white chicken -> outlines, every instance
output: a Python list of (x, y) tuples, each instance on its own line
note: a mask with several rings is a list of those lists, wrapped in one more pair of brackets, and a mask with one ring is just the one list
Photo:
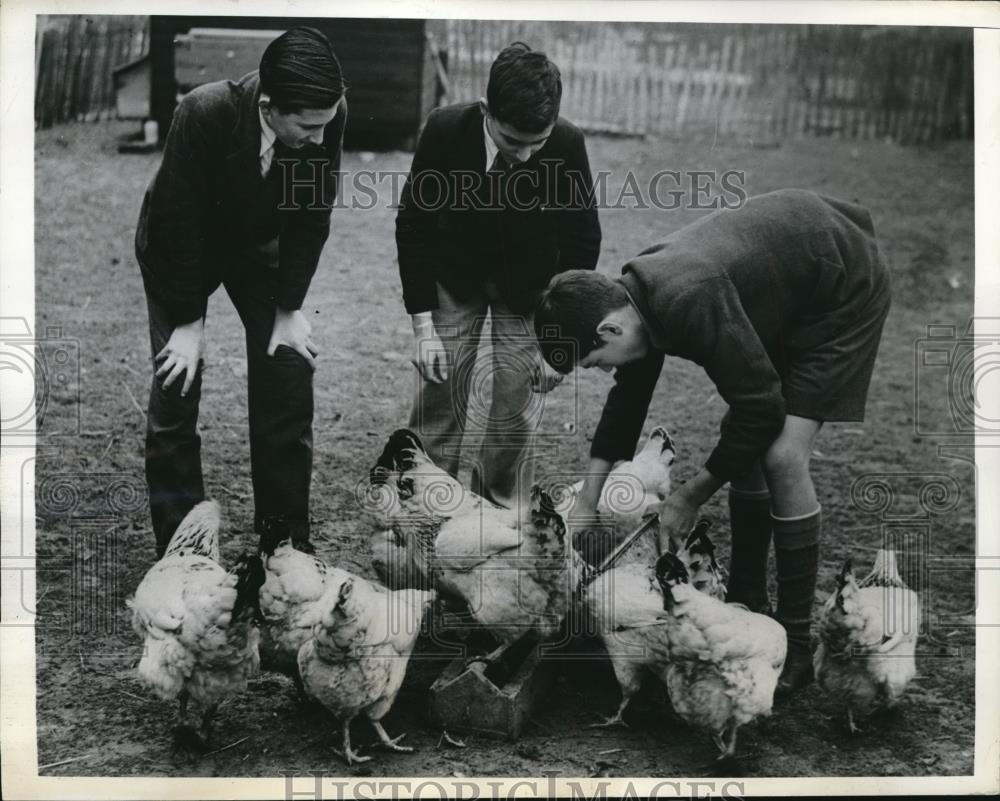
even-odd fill
[(403, 682), (409, 658), (419, 633), (425, 608), (434, 598), (434, 591), (406, 590), (385, 592), (358, 577), (351, 577), (339, 584), (330, 584), (320, 602), (321, 611), (312, 636), (302, 646), (298, 655), (298, 667), (307, 692), (318, 700), (341, 721), (343, 741), (343, 758), (350, 764), (367, 761), (372, 757), (359, 755), (351, 746), (350, 723), (361, 713), (368, 718), (384, 746), (395, 751), (413, 751), (397, 743), (404, 735), (391, 739), (380, 722), (392, 706)]
[(384, 507), (391, 510), (391, 547), (386, 551), (398, 578), (423, 588), (431, 587), (464, 603), (475, 624), (489, 632), (500, 646), (475, 661), (494, 666), (516, 641), (548, 638), (560, 629), (587, 566), (567, 541), (565, 524), (555, 509), (550, 496), (536, 485), (532, 488), (529, 507), (521, 522), (516, 511), (504, 509), (464, 490), (456, 480), (433, 464), (416, 435), (405, 429), (393, 433), (372, 472), (372, 486), (385, 488), (393, 503)]
[(674, 443), (665, 428), (659, 426), (654, 428), (642, 449), (637, 452), (632, 460), (622, 462), (613, 468), (605, 481), (597, 509), (600, 515), (612, 519), (617, 527), (625, 533), (638, 527), (646, 513), (659, 507), (671, 491), (671, 468), (677, 455)]
[(848, 724), (852, 733), (859, 731), (854, 717), (896, 705), (916, 673), (915, 652), (921, 620), (920, 602), (917, 593), (906, 586), (898, 572), (893, 549), (879, 549), (872, 572), (859, 583), (855, 580), (849, 560), (838, 577), (838, 589), (827, 601), (820, 617), (820, 642), (814, 655), (814, 668), (819, 686), (846, 707)]
[[(612, 469), (605, 480), (597, 507), (598, 516), (606, 525), (591, 529), (586, 528), (577, 533), (577, 547), (591, 564), (598, 563), (631, 532), (640, 526), (645, 515), (658, 509), (671, 490), (671, 469), (676, 457), (675, 444), (665, 428), (658, 426), (651, 433), (645, 444), (631, 460), (621, 462)], [(623, 563), (639, 563), (650, 568), (655, 560), (654, 537), (641, 539), (622, 558)], [(579, 494), (584, 484), (580, 481), (573, 485), (572, 499)]]
[(282, 673), (292, 678), (301, 695), (305, 695), (297, 663), (299, 649), (310, 637), (324, 610), (318, 603), (330, 586), (339, 586), (353, 575), (348, 571), (328, 565), (319, 558), (296, 549), (283, 531), (264, 528), (259, 545), (265, 569), (265, 581), (260, 590), (260, 606), (263, 620), (260, 650), (262, 668)]
[(393, 589), (412, 587), (425, 589), (432, 586), (425, 557), (442, 524), (450, 519), (481, 513), (494, 519), (513, 520), (513, 514), (463, 487), (461, 483), (435, 464), (426, 453), (418, 436), (408, 429), (399, 429), (391, 434), (376, 464), (370, 471), (370, 482), (359, 496), (360, 503), (376, 528), (370, 539), (373, 566), (380, 580)]
[(423, 557), (437, 589), (463, 600), (476, 623), (486, 629), (500, 644), (495, 650), (475, 660), (489, 665), (497, 662), (512, 645), (523, 638), (546, 640), (559, 631), (588, 569), (585, 563), (568, 542), (565, 525), (546, 492), (536, 485), (531, 490), (528, 518), (519, 526), (512, 515), (471, 514), (445, 521)]
[[(625, 562), (599, 575), (586, 590), (586, 606), (596, 634), (604, 644), (621, 691), (621, 702), (614, 715), (595, 726), (626, 725), (622, 715), (647, 674), (663, 679), (669, 658), (668, 634), (662, 618), (663, 594), (655, 575), (655, 564), (651, 561), (647, 563)], [(691, 584), (698, 590), (721, 600), (725, 594), (724, 576), (714, 557), (714, 546), (707, 535), (709, 521), (701, 519), (684, 542), (677, 549), (677, 555), (687, 568)], [(645, 542), (635, 544), (635, 549), (644, 550)], [(644, 538), (652, 541), (655, 535)]]
[(663, 676), (674, 710), (689, 725), (710, 732), (723, 760), (735, 756), (737, 732), (741, 726), (771, 712), (775, 688), (786, 658), (787, 642), (784, 628), (770, 617), (751, 612), (741, 605), (725, 603), (693, 588), (684, 563), (674, 554), (666, 553), (656, 561), (656, 578), (661, 587), (669, 656)]
[[(127, 605), (132, 611), (132, 627), (144, 640), (144, 652), (138, 666), (139, 680), (162, 700), (179, 700), (179, 724), (174, 730), (174, 747), (192, 752), (204, 752), (215, 712), (222, 701), (245, 690), (248, 680), (257, 674), (259, 666), (258, 593), (265, 576), (259, 556), (243, 556), (229, 572), (220, 563), (218, 532), (220, 519), (218, 503), (208, 500), (195, 506), (178, 526), (162, 558), (148, 571)], [(200, 733), (187, 722), (189, 699), (204, 706)]]

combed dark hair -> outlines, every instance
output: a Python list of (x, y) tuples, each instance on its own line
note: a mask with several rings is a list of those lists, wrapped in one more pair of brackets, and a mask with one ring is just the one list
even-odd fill
[(560, 71), (543, 52), (533, 50), (524, 42), (515, 42), (506, 47), (498, 54), (491, 67), (487, 88), (487, 103), (491, 114), (501, 122), (526, 133), (538, 133), (555, 122), (559, 114), (562, 90)]
[(319, 31), (310, 27), (295, 27), (276, 38), (268, 45), (261, 59), (259, 73), (262, 92), (268, 95), (272, 103), (283, 113), (295, 112), (304, 109), (323, 109), (333, 107), (343, 95), (346, 89), (340, 64), (328, 39)]
[(539, 298), (534, 314), (534, 327), (543, 357), (552, 368), (563, 374), (571, 372), (576, 363), (590, 353), (597, 344), (597, 327), (609, 313), (628, 304), (628, 295), (620, 283), (594, 271), (576, 269), (555, 275)]

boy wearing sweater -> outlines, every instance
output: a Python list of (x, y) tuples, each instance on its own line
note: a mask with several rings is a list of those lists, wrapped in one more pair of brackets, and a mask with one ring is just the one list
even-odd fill
[(661, 511), (661, 543), (689, 532), (703, 503), (728, 482), (732, 532), (732, 560), (727, 599), (758, 611), (770, 611), (765, 572), (773, 532), (778, 593), (775, 615), (788, 632), (788, 655), (778, 694), (788, 694), (812, 681), (810, 627), (817, 572), (821, 514), (809, 466), (814, 439), (825, 421), (860, 421), (890, 298), (889, 279), (868, 212), (860, 206), (800, 190), (782, 190), (752, 198), (740, 209), (713, 213), (679, 230), (627, 263), (617, 281), (590, 271), (571, 271), (553, 277), (534, 316), (535, 329), (548, 364), (566, 374), (576, 364), (617, 372), (593, 440), (588, 477), (574, 509), (574, 517), (594, 516), (602, 485), (615, 460), (632, 458), (665, 355), (679, 356), (701, 364), (729, 408), (721, 423), (721, 437), (701, 471), (669, 496)]

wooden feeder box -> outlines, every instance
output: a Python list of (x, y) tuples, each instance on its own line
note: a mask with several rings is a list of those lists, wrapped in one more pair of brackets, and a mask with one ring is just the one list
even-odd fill
[(482, 663), (474, 663), (467, 668), (465, 655), (458, 657), (449, 664), (430, 688), (430, 719), (450, 732), (474, 733), (494, 738), (515, 740), (520, 736), (538, 701), (550, 686), (554, 677), (554, 662), (543, 659), (537, 647), (532, 649), (514, 670), (509, 679), (499, 688), (487, 675)]

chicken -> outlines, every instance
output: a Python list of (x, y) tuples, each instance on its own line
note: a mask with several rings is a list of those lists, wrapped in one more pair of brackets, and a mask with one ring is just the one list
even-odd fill
[(471, 514), (445, 521), (423, 557), (438, 590), (464, 600), (476, 623), (487, 630), (500, 644), (493, 652), (474, 660), (488, 665), (496, 663), (513, 644), (526, 637), (530, 640), (547, 640), (559, 631), (588, 568), (568, 542), (565, 525), (546, 492), (536, 485), (531, 490), (529, 514), (520, 526), (512, 515)]
[[(605, 646), (621, 691), (621, 702), (614, 715), (595, 726), (626, 725), (622, 715), (646, 675), (662, 677), (669, 659), (667, 630), (662, 619), (663, 594), (655, 575), (654, 564), (650, 563), (626, 562), (598, 576), (587, 589), (586, 598), (587, 610), (595, 632)], [(691, 586), (721, 601), (725, 594), (724, 575), (714, 559), (714, 547), (707, 535), (709, 521), (701, 519), (676, 554), (688, 570)], [(645, 544), (636, 543), (636, 550)]]
[[(212, 500), (197, 504), (181, 522), (162, 557), (146, 574), (127, 604), (132, 611), (132, 627), (144, 640), (144, 652), (137, 668), (140, 681), (163, 701), (179, 700), (179, 724), (174, 730), (175, 748), (195, 752), (204, 752), (214, 714), (222, 701), (245, 690), (248, 680), (257, 674), (259, 667), (258, 593), (264, 581), (264, 568), (258, 556), (243, 556), (228, 572), (220, 563), (218, 532), (220, 519), (218, 504)], [(200, 733), (188, 724), (188, 700), (193, 700), (204, 707)]]
[(418, 436), (408, 429), (399, 429), (391, 435), (375, 466), (370, 470), (370, 482), (361, 495), (361, 503), (376, 529), (369, 542), (375, 571), (381, 581), (393, 589), (411, 587), (427, 589), (432, 584), (424, 557), (443, 523), (453, 518), (482, 513), (493, 518), (514, 519), (512, 513), (465, 489), (459, 481), (433, 463), (426, 453)]
[[(671, 468), (675, 460), (676, 450), (672, 439), (664, 427), (655, 427), (646, 443), (631, 460), (622, 462), (613, 468), (606, 478), (597, 507), (598, 516), (605, 524), (595, 529), (583, 529), (577, 535), (576, 545), (590, 563), (598, 563), (632, 531), (639, 527), (648, 512), (657, 510), (671, 490)], [(656, 557), (652, 538), (644, 538), (622, 557), (622, 562), (633, 562), (651, 566)], [(573, 498), (582, 490), (583, 481), (573, 484)]]
[(921, 620), (919, 596), (903, 582), (897, 570), (895, 552), (890, 549), (879, 549), (872, 572), (859, 583), (855, 580), (849, 560), (838, 577), (838, 589), (828, 600), (821, 614), (819, 628), (820, 642), (814, 655), (814, 666), (818, 685), (846, 708), (848, 725), (852, 733), (858, 731), (855, 717), (896, 705), (916, 673), (915, 652)]
[(553, 506), (551, 497), (538, 486), (532, 488), (529, 506), (522, 522), (516, 511), (506, 510), (462, 489), (461, 485), (434, 465), (414, 433), (402, 429), (393, 434), (372, 472), (373, 485), (382, 487), (394, 501), (382, 507), (389, 510), (393, 544), (388, 551), (400, 577), (463, 602), (476, 625), (487, 630), (500, 644), (495, 650), (474, 660), (488, 666), (497, 663), (515, 641), (548, 638), (559, 630), (587, 567), (567, 541), (565, 524)]
[(321, 610), (311, 638), (304, 643), (298, 653), (298, 666), (306, 689), (341, 721), (343, 740), (343, 757), (350, 764), (367, 761), (371, 758), (359, 755), (351, 746), (350, 723), (362, 713), (370, 720), (381, 742), (388, 748), (398, 751), (413, 751), (398, 744), (403, 735), (391, 739), (380, 722), (392, 706), (403, 682), (408, 661), (419, 633), (425, 608), (434, 598), (434, 591), (406, 590), (385, 592), (358, 577), (351, 577), (341, 583), (329, 585), (319, 603)]
[(323, 610), (318, 603), (329, 586), (339, 586), (353, 575), (347, 571), (328, 565), (319, 558), (294, 548), (286, 532), (267, 527), (261, 537), (260, 548), (265, 570), (265, 581), (260, 590), (260, 606), (263, 618), (260, 649), (261, 665), (264, 669), (282, 673), (292, 678), (301, 695), (305, 695), (298, 669), (297, 658), (301, 646), (310, 638)]
[(661, 589), (669, 657), (662, 675), (675, 711), (688, 725), (709, 731), (723, 758), (734, 757), (738, 728), (760, 716), (770, 715), (776, 685), (785, 661), (787, 644), (784, 628), (770, 617), (751, 612), (741, 605), (727, 603), (693, 588), (687, 568), (676, 554), (666, 553), (657, 560), (655, 574)]
[(612, 519), (615, 526), (625, 533), (638, 527), (647, 511), (654, 510), (665, 500), (671, 489), (671, 468), (675, 460), (676, 450), (672, 439), (663, 427), (655, 427), (645, 445), (631, 460), (620, 463), (609, 474), (604, 484), (597, 509), (600, 516)]

